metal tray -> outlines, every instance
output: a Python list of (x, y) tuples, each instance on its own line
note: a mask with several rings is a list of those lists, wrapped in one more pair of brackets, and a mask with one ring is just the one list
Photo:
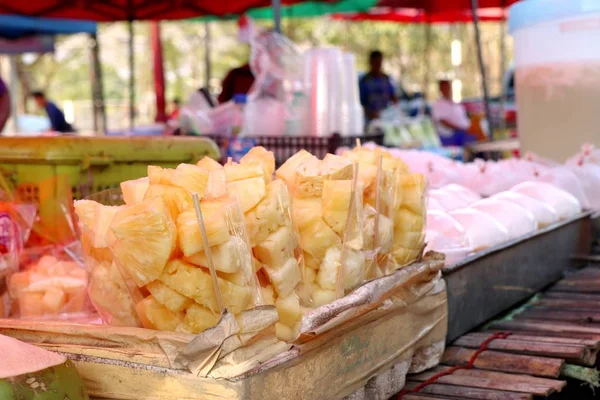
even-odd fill
[(449, 323), (447, 340), (450, 342), (531, 296), (548, 285), (561, 278), (565, 270), (569, 267), (571, 255), (583, 251), (582, 247), (589, 244), (591, 226), (590, 213), (586, 212), (572, 218), (550, 226), (520, 238), (475, 254), (454, 265), (446, 267), (443, 271), (448, 290)]

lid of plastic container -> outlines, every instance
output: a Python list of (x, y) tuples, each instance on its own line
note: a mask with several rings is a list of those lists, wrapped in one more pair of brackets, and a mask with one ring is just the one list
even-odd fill
[(247, 102), (247, 95), (245, 94), (234, 94), (232, 98), (233, 102), (236, 104), (246, 104)]
[(524, 0), (515, 4), (510, 8), (509, 19), (509, 31), (512, 33), (517, 30), (541, 23), (565, 18), (581, 16), (587, 14), (600, 13), (600, 0)]

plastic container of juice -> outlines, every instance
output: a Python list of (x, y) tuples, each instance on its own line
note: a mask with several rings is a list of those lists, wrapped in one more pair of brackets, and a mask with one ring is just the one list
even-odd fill
[(598, 105), (600, 101), (600, 0), (526, 0), (511, 6), (509, 22), (510, 31), (514, 38), (516, 80), (515, 84), (518, 113), (518, 129), (522, 150), (530, 151), (561, 162), (579, 150), (581, 144), (588, 142), (600, 145)]

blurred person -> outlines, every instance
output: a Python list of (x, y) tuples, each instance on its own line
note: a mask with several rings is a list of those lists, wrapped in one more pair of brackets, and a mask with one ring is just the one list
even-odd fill
[(251, 70), (249, 63), (247, 63), (239, 67), (230, 70), (225, 77), (222, 83), (222, 90), (218, 98), (219, 103), (224, 103), (233, 99), (233, 96), (237, 94), (247, 94), (254, 83), (255, 78)]
[(11, 112), (11, 102), (10, 93), (4, 81), (0, 77), (0, 131), (1, 133), (6, 124), (10, 116)]
[(180, 105), (181, 103), (179, 98), (174, 98), (172, 102), (171, 112), (168, 116), (168, 121), (178, 121), (180, 113)]
[(369, 62), (370, 68), (369, 72), (362, 77), (359, 81), (360, 101), (365, 111), (366, 121), (368, 122), (379, 117), (382, 110), (388, 107), (393, 103), (397, 103), (398, 99), (395, 88), (389, 76), (382, 72), (383, 54), (380, 50), (373, 50), (369, 56)]
[(75, 130), (66, 120), (63, 112), (57, 107), (55, 103), (47, 99), (44, 93), (40, 91), (36, 91), (31, 94), (39, 108), (43, 108), (47, 114), (50, 121), (52, 131), (64, 133), (68, 133), (75, 132)]
[(432, 116), (439, 136), (441, 141), (444, 146), (462, 146), (476, 141), (476, 137), (470, 133), (472, 124), (463, 106), (454, 102), (452, 96), (452, 86), (450, 80), (439, 80), (439, 89), (441, 97), (432, 105)]

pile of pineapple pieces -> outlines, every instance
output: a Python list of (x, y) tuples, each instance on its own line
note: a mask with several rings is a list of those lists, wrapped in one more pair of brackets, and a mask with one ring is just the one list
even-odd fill
[(12, 274), (8, 282), (8, 290), (16, 308), (15, 312), (22, 318), (37, 317), (48, 315), (56, 315), (60, 313), (77, 313), (85, 311), (87, 295), (87, 272), (72, 261), (59, 260), (53, 256), (45, 255), (19, 272)]
[[(275, 331), (280, 340), (291, 341), (297, 337), (303, 312), (332, 301), (370, 279), (416, 260), (422, 252), (422, 233), (424, 222), (423, 193), (423, 179), (411, 173), (401, 161), (380, 150), (359, 149), (340, 156), (328, 154), (322, 161), (305, 151), (298, 152), (276, 171), (273, 153), (256, 146), (237, 163), (229, 162), (223, 166), (208, 157), (194, 165), (182, 164), (172, 170), (149, 165), (147, 177), (121, 183), (125, 206), (106, 206), (90, 200), (75, 201), (75, 207), (90, 273), (90, 297), (105, 319), (116, 325), (139, 326), (154, 329), (198, 333), (217, 324), (221, 314), (191, 194), (198, 194), (211, 257), (214, 265), (223, 306), (235, 315), (262, 304), (275, 305), (279, 316)], [(375, 246), (391, 257), (374, 257), (375, 270), (367, 274), (365, 253), (371, 254)], [(378, 159), (385, 159), (382, 185), (376, 183)], [(382, 201), (374, 202), (374, 190), (389, 185)], [(394, 260), (392, 268), (388, 268), (388, 260)], [(355, 163), (359, 172), (355, 180)]]

